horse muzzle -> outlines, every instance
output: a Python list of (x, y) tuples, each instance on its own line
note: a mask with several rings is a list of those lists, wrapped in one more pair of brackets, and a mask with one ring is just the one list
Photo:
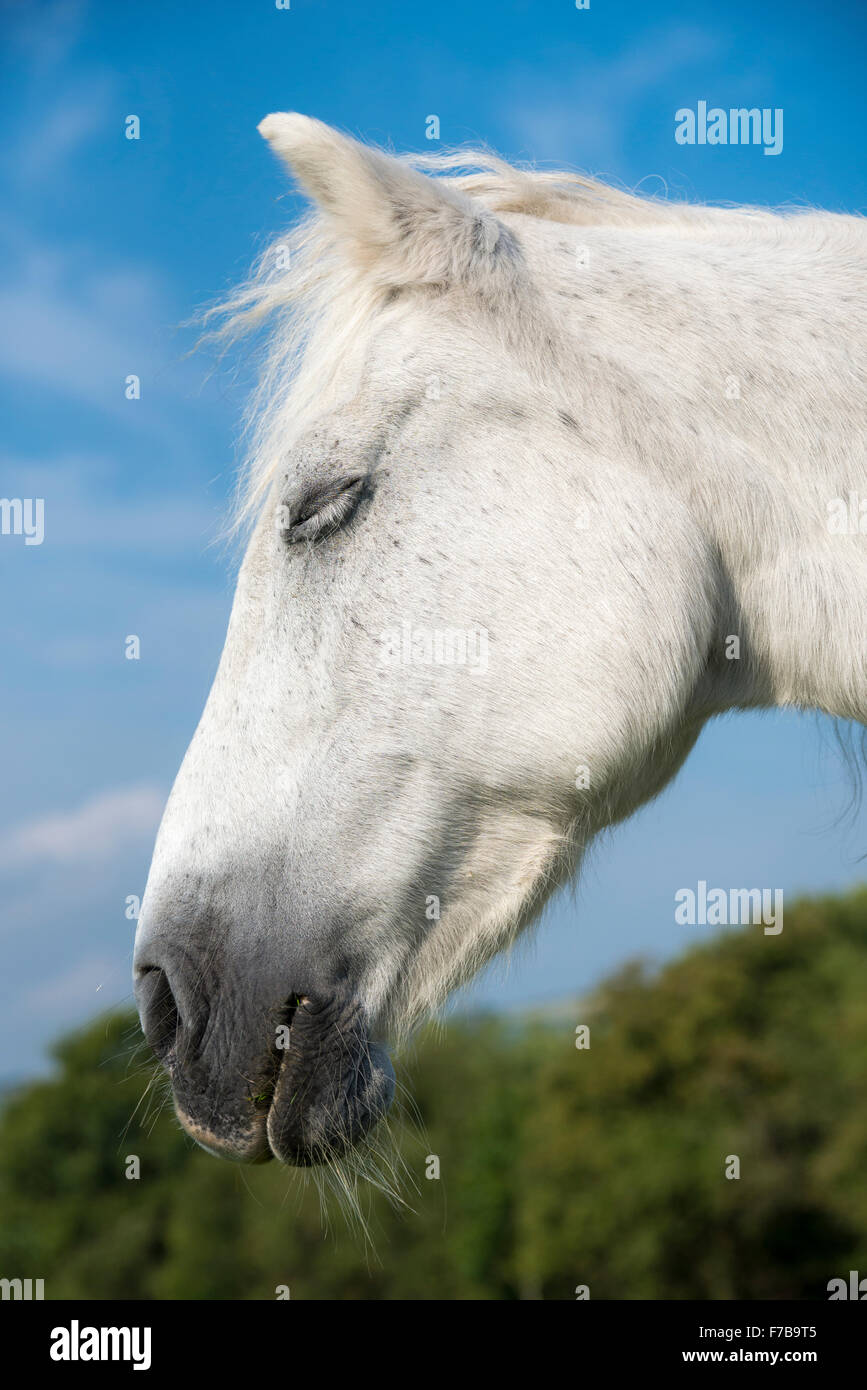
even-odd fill
[[(216, 962), (194, 972), (183, 955), (173, 951), (171, 962), (152, 963), (150, 953), (136, 967), (135, 993), (145, 1037), (170, 1076), (177, 1115), (184, 1129), (209, 1153), (239, 1162), (260, 1163), (274, 1157), (287, 1164), (304, 1167), (327, 1162), (358, 1144), (388, 1109), (394, 1093), (394, 1073), (385, 1047), (370, 1038), (365, 1009), (346, 981), (325, 991), (286, 995), (282, 1002), (268, 1006), (243, 991), (228, 991)], [(219, 977), (219, 988), (208, 988)]]

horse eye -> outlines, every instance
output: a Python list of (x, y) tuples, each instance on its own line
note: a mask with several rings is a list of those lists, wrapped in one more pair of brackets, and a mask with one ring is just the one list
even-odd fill
[(276, 525), (284, 540), (289, 544), (316, 541), (332, 534), (346, 523), (354, 511), (364, 491), (368, 475), (353, 475), (303, 498), (293, 506), (283, 503), (277, 510)]

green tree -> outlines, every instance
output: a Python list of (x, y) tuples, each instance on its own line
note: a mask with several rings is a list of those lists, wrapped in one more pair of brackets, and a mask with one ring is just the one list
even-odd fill
[[(348, 1226), (334, 1198), (322, 1205), (315, 1179), (271, 1164), (247, 1170), (212, 1159), (184, 1136), (167, 1101), (167, 1086), (141, 1042), (135, 1019), (125, 1013), (104, 1017), (57, 1044), (53, 1077), (27, 1085), (7, 1100), (0, 1118), (0, 1274), (45, 1279), (46, 1298), (273, 1299), (280, 1285), (300, 1299), (452, 1299), (573, 1298), (580, 1283), (596, 1298), (825, 1298), (828, 1279), (867, 1264), (867, 890), (843, 898), (805, 901), (788, 911), (782, 936), (766, 938), (756, 926), (723, 933), (655, 973), (633, 964), (569, 1010), (521, 1020), (469, 1019), (423, 1033), (399, 1069), (414, 1105), (393, 1122), (395, 1167), (404, 1166), (407, 1207), (398, 1210), (370, 1185), (359, 1192), (373, 1247)], [(590, 1049), (575, 1049), (575, 1024), (590, 1023)], [(731, 1155), (740, 1159), (740, 1178), (725, 1176)], [(439, 1159), (440, 1177), (428, 1180), (429, 1155)], [(141, 1176), (128, 1177), (135, 1157)]]

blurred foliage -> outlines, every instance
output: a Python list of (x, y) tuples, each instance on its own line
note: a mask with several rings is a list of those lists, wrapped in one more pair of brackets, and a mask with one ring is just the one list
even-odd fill
[[(528, 1019), (455, 1021), (425, 1033), (399, 1068), (410, 1117), (393, 1125), (397, 1147), (415, 1183), (404, 1190), (411, 1209), (397, 1210), (369, 1186), (361, 1190), (374, 1248), (351, 1230), (332, 1199), (323, 1214), (315, 1183), (275, 1164), (241, 1169), (206, 1156), (181, 1133), (159, 1080), (143, 1095), (153, 1072), (131, 1015), (109, 1015), (56, 1046), (57, 1076), (28, 1085), (7, 1100), (0, 1125), (0, 1275), (45, 1278), (46, 1298), (273, 1299), (278, 1285), (289, 1285), (293, 1299), (571, 1299), (578, 1284), (588, 1284), (592, 1298), (826, 1298), (827, 1279), (867, 1268), (867, 889), (843, 899), (804, 901), (789, 910), (779, 938), (752, 927), (727, 932), (655, 973), (631, 965), (576, 1008)], [(575, 1049), (575, 1026), (590, 1024), (590, 1049)], [(424, 1177), (429, 1153), (441, 1159), (440, 1180)], [(725, 1178), (727, 1155), (740, 1158), (741, 1178)], [(124, 1176), (131, 1153), (142, 1160), (139, 1180)]]

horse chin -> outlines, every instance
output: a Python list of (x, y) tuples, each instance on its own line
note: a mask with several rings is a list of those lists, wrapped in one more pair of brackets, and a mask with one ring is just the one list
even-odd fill
[(191, 1117), (176, 1099), (175, 1106), (176, 1113), (184, 1130), (209, 1155), (237, 1163), (260, 1164), (268, 1162), (273, 1156), (268, 1140), (264, 1120), (243, 1132), (228, 1126), (221, 1133), (211, 1126), (204, 1126)]

